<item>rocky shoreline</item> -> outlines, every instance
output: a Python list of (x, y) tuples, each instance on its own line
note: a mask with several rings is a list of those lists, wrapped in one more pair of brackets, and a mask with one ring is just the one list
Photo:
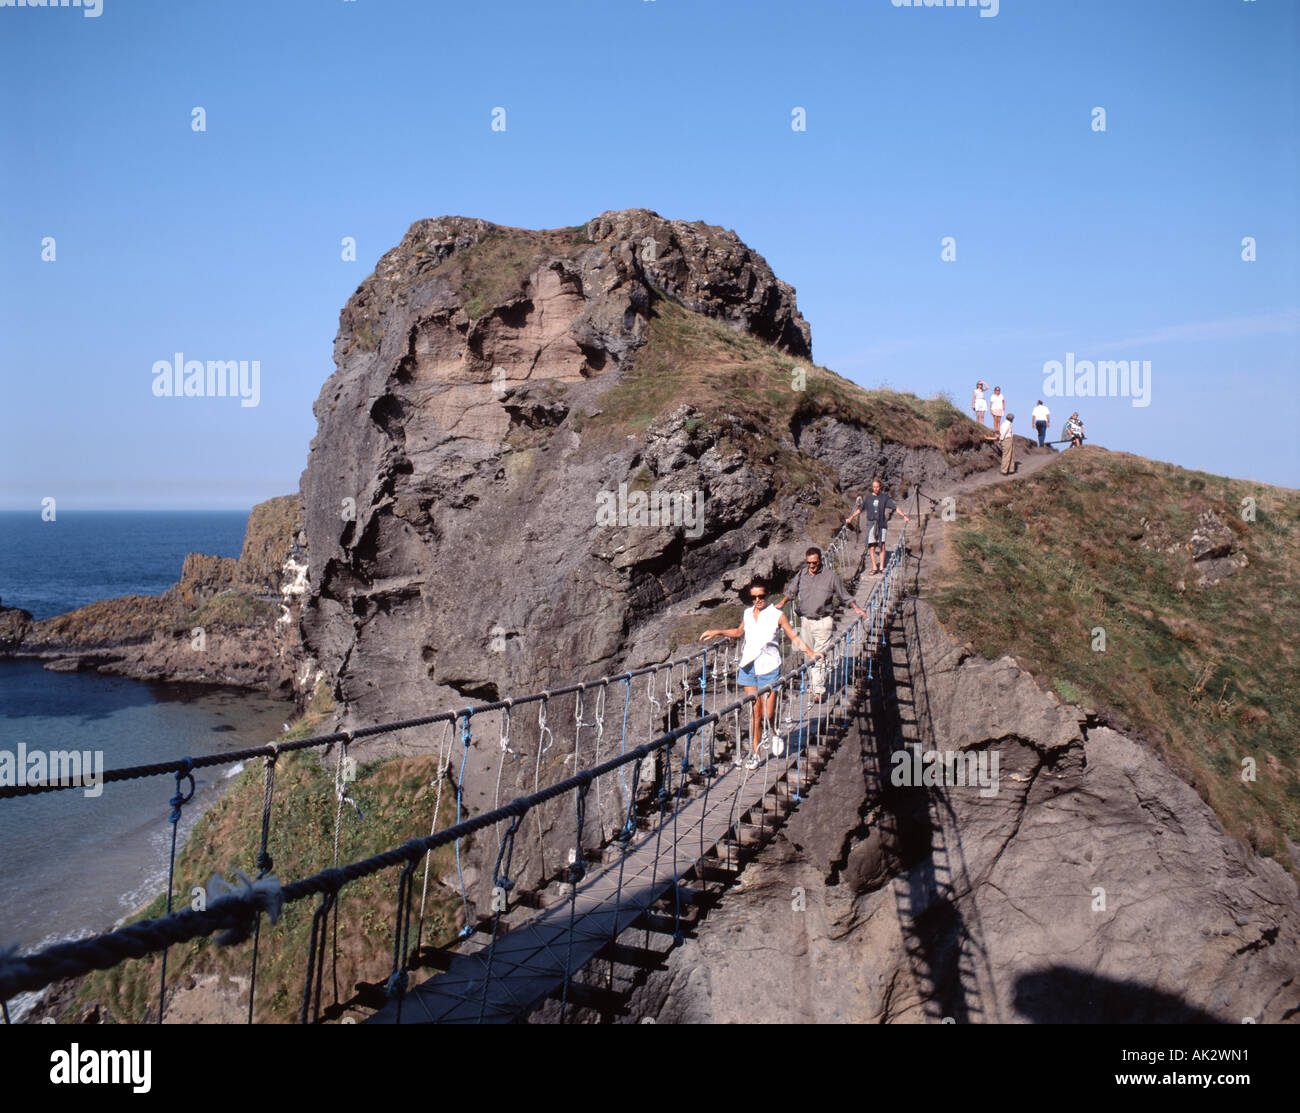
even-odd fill
[(289, 696), (294, 690), (298, 572), (302, 555), (298, 544), (299, 496), (287, 495), (261, 502), (251, 511), (239, 559), (192, 553), (186, 557), (177, 584), (159, 596), (138, 595), (102, 600), (63, 614), (36, 621), (28, 611), (0, 604), (0, 659), (40, 660), (48, 670), (61, 672), (94, 671), (152, 681), (172, 681), (230, 685)]

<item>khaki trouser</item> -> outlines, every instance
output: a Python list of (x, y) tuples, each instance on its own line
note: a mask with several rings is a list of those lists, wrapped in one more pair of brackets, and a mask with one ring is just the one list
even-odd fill
[(1014, 436), (1008, 436), (1002, 440), (1002, 460), (1000, 470), (1002, 474), (1012, 474), (1014, 471)]
[[(815, 652), (825, 652), (831, 643), (834, 623), (833, 615), (818, 619), (812, 619), (805, 617), (801, 619), (800, 636), (809, 649)], [(812, 694), (825, 693), (825, 667), (824, 660), (818, 659), (813, 662), (809, 671), (809, 686)]]

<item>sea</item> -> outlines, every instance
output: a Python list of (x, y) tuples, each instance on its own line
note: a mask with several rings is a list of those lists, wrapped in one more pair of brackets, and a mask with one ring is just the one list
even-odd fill
[[(29, 797), (0, 800), (0, 952), (15, 945), (21, 954), (109, 929), (165, 888), (171, 834), (168, 801), (176, 789), (171, 776), (107, 784), (97, 796), (80, 787)], [(102, 769), (222, 753), (264, 744), (281, 733), (293, 705), (265, 694), (207, 685), (144, 682), (90, 672), (53, 674), (34, 661), (0, 661), (0, 751), (77, 751), (102, 756)], [(0, 512), (0, 601), (44, 618), (99, 600), (129, 594), (160, 594), (177, 581), (186, 553), (239, 556), (248, 512), (58, 511), (55, 522), (42, 521), (39, 512)], [(242, 766), (231, 764), (197, 772), (197, 791), (177, 830), (180, 841)], [(19, 1019), (35, 998), (9, 1001), (10, 1015)]]

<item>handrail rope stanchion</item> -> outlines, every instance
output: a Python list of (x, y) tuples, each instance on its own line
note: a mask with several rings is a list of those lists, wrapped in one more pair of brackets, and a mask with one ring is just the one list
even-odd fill
[[(658, 870), (661, 848), (663, 829), (665, 825), (664, 817), (667, 811), (667, 803), (671, 800), (672, 754), (673, 740), (670, 739), (662, 756), (663, 762), (663, 777), (655, 801), (659, 815), (655, 831), (655, 852), (652, 858), (650, 891), (655, 891), (658, 883)], [(647, 928), (647, 950), (649, 930)]]
[[(622, 719), (622, 727), (620, 745), (620, 755), (626, 755), (626, 745), (627, 723), (630, 700), (631, 684), (631, 676), (624, 678), (625, 690), (625, 702)], [(626, 780), (626, 766), (620, 766), (620, 784), (625, 808), (630, 800)]]
[[(539, 705), (538, 716), (538, 747), (535, 767), (534, 794), (538, 794), (539, 788), (540, 768), (542, 756), (548, 751), (554, 740), (554, 736), (547, 722), (550, 693), (546, 690)], [(540, 878), (543, 883), (550, 876), (546, 861), (546, 854), (542, 807), (538, 807), (536, 811)]]
[[(469, 708), (462, 712), (464, 717), (461, 724), (462, 760), (456, 784), (456, 823), (460, 824), (462, 816), (464, 791), (464, 777), (472, 741), (470, 721), (475, 709)], [(462, 839), (457, 838), (455, 845), (455, 857), (465, 923), (459, 934), (460, 939), (468, 939), (474, 934), (474, 927), (470, 919), (470, 908), (464, 878), (461, 850)]]
[(650, 737), (655, 737), (659, 732), (656, 725), (656, 719), (662, 721), (662, 706), (655, 694), (657, 674), (652, 672), (648, 679), (646, 692), (647, 698), (648, 726), (648, 733)]
[[(710, 756), (706, 764), (702, 765), (701, 771), (704, 777), (704, 793), (702, 807), (703, 815), (708, 815), (708, 801), (713, 781), (717, 772), (713, 756), (715, 744), (716, 722), (712, 722), (709, 727), (710, 736), (709, 741)], [(705, 854), (704, 823), (699, 823), (700, 839), (700, 857), (702, 860)], [(703, 762), (703, 732), (701, 732), (701, 757)]]
[[(507, 706), (501, 709), (499, 723), (499, 738), (498, 767), (493, 804), (493, 811), (500, 806), (500, 788), (507, 756), (514, 752), (510, 747), (510, 714), (512, 701), (507, 701)], [(499, 841), (498, 852), (500, 851), (500, 839)], [(423, 916), (423, 906), (421, 916)]]
[(492, 973), (493, 960), (502, 913), (508, 911), (509, 893), (514, 886), (510, 873), (515, 837), (527, 811), (526, 807), (513, 816), (500, 841), (497, 857), (493, 872), (493, 920), (491, 940), (487, 948), (486, 964), (483, 979), (483, 990), (480, 1002), (479, 1024), (484, 1020)]
[[(745, 783), (745, 777), (743, 771), (735, 779), (736, 785), (732, 795), (728, 816), (728, 830), (735, 830), (736, 834), (735, 845), (735, 857), (733, 861), (729, 847), (728, 851), (727, 864), (730, 869), (739, 871), (740, 853), (740, 826), (742, 813), (740, 809), (740, 802)], [(734, 729), (738, 731), (739, 713), (738, 707), (734, 713), (735, 717)]]
[(617, 838), (622, 845), (622, 851), (620, 857), (618, 881), (616, 887), (616, 896), (615, 913), (611, 929), (611, 943), (616, 939), (621, 910), (622, 887), (626, 860), (636, 832), (635, 799), (639, 786), (642, 761), (638, 759), (632, 763), (632, 785), (628, 799), (624, 824)]
[[(176, 854), (177, 832), (184, 805), (192, 800), (196, 790), (195, 780), (191, 771), (192, 765), (191, 758), (184, 759), (186, 767), (183, 771), (178, 770), (175, 774), (175, 792), (168, 802), (172, 810), (169, 815), (171, 829), (170, 850), (167, 889), (167, 916), (172, 914), (175, 858)], [(158, 1025), (163, 1023), (165, 1007), (166, 972), (168, 948), (164, 946), (161, 957)], [(182, 792), (182, 782), (188, 780), (189, 788), (188, 793)]]
[(573, 760), (573, 772), (576, 773), (582, 769), (579, 753), (580, 735), (582, 727), (588, 725), (583, 719), (584, 706), (585, 686), (580, 684), (575, 699), (575, 712), (574, 716), (575, 724)]
[(570, 900), (570, 910), (564, 980), (561, 1000), (560, 1023), (565, 1023), (567, 1011), (568, 991), (572, 976), (572, 954), (576, 909), (576, 896), (578, 884), (585, 875), (585, 863), (582, 851), (582, 845), (587, 795), (591, 783), (589, 779), (582, 782), (576, 793), (576, 840), (574, 858), (569, 870)]
[[(435, 809), (430, 827), (430, 836), (436, 833), (440, 813), (442, 793), (446, 775), (451, 759), (451, 743), (454, 730), (454, 719), (447, 721), (442, 740), (439, 746), (438, 765), (435, 774), (436, 791), (435, 796)], [(426, 851), (422, 876), (422, 892), (419, 916), (417, 926), (417, 951), (422, 945), (422, 935), (425, 916), (430, 867), (432, 863), (432, 849)], [(507, 741), (508, 739), (508, 717), (507, 719)], [(503, 711), (508, 715), (508, 707)]]
[[(699, 683), (700, 695), (700, 713), (702, 717), (706, 712), (707, 683), (708, 675), (708, 650), (706, 649), (701, 659), (701, 670)], [(706, 762), (704, 756), (704, 739), (701, 733), (700, 748), (700, 770), (709, 769), (707, 777), (712, 777), (712, 761)]]
[(678, 819), (681, 811), (684, 791), (687, 781), (691, 744), (695, 732), (689, 732), (684, 740), (682, 761), (679, 773), (678, 791), (673, 813), (673, 884), (675, 911), (674, 929), (674, 941), (679, 945), (683, 942), (684, 936), (681, 930), (681, 895), (679, 861), (680, 857), (676, 851), (679, 844)]
[[(600, 765), (601, 747), (603, 741), (607, 686), (609, 681), (607, 679), (602, 681), (596, 697), (596, 718), (595, 722), (596, 732), (594, 747), (593, 765)], [(601, 786), (598, 781), (595, 786), (596, 795), (597, 827), (601, 842), (605, 842), (606, 832), (604, 821), (604, 812)]]
[[(338, 868), (339, 847), (342, 811), (345, 799), (349, 799), (346, 786), (349, 769), (348, 747), (353, 738), (352, 731), (343, 731), (345, 736), (340, 746), (335, 773), (336, 810), (333, 843), (333, 867)], [(337, 972), (338, 952), (338, 903), (337, 896), (331, 911), (331, 967), (334, 1004), (339, 1000)]]
[[(273, 752), (264, 759), (264, 788), (260, 846), (256, 861), (258, 881), (265, 878), (273, 867), (273, 860), (268, 851), (269, 826), (274, 787), (277, 753), (272, 742)], [(259, 910), (256, 918), (253, 935), (248, 1002), (247, 1023), (253, 1024), (255, 995), (260, 938), (261, 914)]]
[(395, 1023), (400, 1025), (404, 998), (409, 979), (407, 968), (409, 960), (410, 923), (413, 888), (413, 876), (418, 858), (411, 858), (406, 863), (399, 876), (394, 929), (394, 952), (392, 972), (386, 984), (386, 996), (397, 1003)]
[(312, 1008), (314, 986), (315, 1014), (314, 1019), (319, 1019), (320, 999), (319, 987), (323, 976), (324, 943), (325, 929), (340, 886), (344, 882), (343, 870), (327, 870), (328, 881), (321, 895), (320, 902), (314, 911), (310, 927), (307, 969), (304, 985), (303, 999), (300, 1014), (300, 1023), (306, 1025)]
[(849, 690), (847, 680), (846, 657), (846, 639), (841, 639), (836, 646), (836, 670), (838, 679), (837, 692), (839, 699), (839, 718), (841, 731), (846, 730), (848, 718)]
[(673, 729), (672, 719), (673, 715), (673, 708), (675, 701), (673, 679), (673, 665), (670, 661), (664, 668), (664, 707), (667, 718), (665, 725), (668, 730)]
[[(797, 789), (794, 798), (801, 801), (803, 797), (803, 752), (806, 740), (801, 730), (794, 741), (798, 747), (796, 761), (794, 766)], [(807, 671), (800, 669), (800, 723), (801, 729), (803, 723), (803, 700), (807, 693)], [(823, 673), (823, 677), (827, 675)]]

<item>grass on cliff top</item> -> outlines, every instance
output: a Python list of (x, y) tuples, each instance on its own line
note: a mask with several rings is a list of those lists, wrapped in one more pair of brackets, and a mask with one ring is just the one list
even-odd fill
[(572, 229), (541, 231), (500, 227), (487, 232), (478, 243), (446, 260), (436, 271), (449, 279), (462, 296), (467, 316), (476, 320), (489, 310), (522, 292), (524, 281), (544, 259), (553, 254), (562, 254), (574, 244)]
[[(428, 834), (434, 810), (437, 755), (358, 762), (356, 777), (348, 786), (363, 815), (345, 803), (340, 826), (339, 863), (346, 864)], [(268, 850), (274, 861), (272, 873), (284, 884), (332, 866), (336, 808), (334, 785), (336, 750), (322, 766), (319, 751), (295, 752), (278, 758)], [(192, 888), (205, 886), (217, 872), (230, 881), (236, 869), (254, 878), (261, 831), (264, 767), (260, 760), (251, 764), (197, 824), (177, 861), (173, 908), (188, 907)], [(357, 981), (383, 982), (391, 971), (394, 916), (399, 866), (346, 885), (339, 896), (337, 921), (339, 1001), (351, 999)], [(259, 946), (255, 1019), (259, 1022), (296, 1022), (301, 1002), (311, 920), (317, 901), (311, 898), (284, 907), (278, 925), (263, 921)], [(105, 1022), (138, 1023), (156, 1019), (160, 956), (154, 955), (85, 977), (72, 1008), (76, 1016), (97, 1002)], [(218, 975), (225, 990), (245, 1008), (253, 941), (225, 947), (204, 939), (170, 948), (167, 969), (169, 1002), (175, 988), (189, 986), (192, 978)], [(453, 847), (432, 854), (423, 943), (438, 946), (454, 939), (460, 902), (436, 881), (454, 865)], [(320, 732), (333, 703), (322, 685), (308, 710), (284, 740)], [(327, 947), (322, 1011), (334, 1004), (331, 952)], [(166, 914), (164, 893), (133, 919), (156, 918)], [(442, 792), (440, 826), (448, 825), (454, 805), (450, 792)], [(423, 864), (415, 873), (417, 892), (424, 886)]]
[(218, 594), (191, 613), (174, 627), (178, 633), (196, 628), (246, 627), (256, 622), (269, 620), (275, 617), (279, 609), (276, 605), (244, 593), (229, 591)]
[(52, 640), (57, 639), (72, 642), (112, 644), (132, 640), (143, 641), (155, 632), (172, 628), (175, 613), (163, 596), (132, 595), (93, 602), (69, 612), (41, 620), (33, 625), (32, 636)]
[[(834, 469), (794, 449), (791, 430), (824, 415), (834, 415), (880, 439), (939, 450), (957, 463), (952, 453), (979, 442), (974, 425), (942, 397), (927, 400), (886, 390), (868, 391), (826, 369), (786, 353), (723, 322), (690, 310), (663, 296), (655, 302), (647, 342), (618, 380), (597, 398), (597, 415), (583, 418), (580, 429), (583, 454), (593, 455), (623, 446), (629, 434), (642, 434), (655, 422), (688, 403), (701, 413), (694, 421), (715, 423), (727, 430), (720, 445), (723, 452), (742, 451), (751, 462), (770, 466), (775, 494), (817, 488), (820, 499), (805, 523), (810, 535), (823, 544), (830, 540), (841, 521), (839, 500), (833, 497), (839, 482)], [(978, 466), (964, 460), (959, 467)]]
[[(1008, 653), (1068, 701), (1116, 713), (1154, 744), (1215, 811), (1229, 833), (1295, 871), (1283, 840), (1300, 841), (1300, 715), (1295, 692), (1296, 647), (1300, 639), (1300, 493), (1091, 449), (1068, 451), (1057, 465), (1011, 486), (991, 487), (965, 500), (949, 530), (949, 560), (934, 602), (942, 620), (988, 659)], [(1189, 538), (1203, 509), (1213, 509), (1241, 540), (1250, 563), (1213, 587), (1197, 588), (1189, 557), (1143, 549), (1141, 517), (1164, 523), (1180, 542)], [(1243, 498), (1257, 499), (1256, 521), (1243, 521)], [(1257, 780), (1242, 781), (1245, 758), (1253, 759)]]
[(686, 403), (698, 408), (707, 420), (731, 413), (762, 429), (778, 432), (828, 413), (859, 426), (876, 437), (914, 447), (931, 447), (947, 453), (964, 446), (977, 427), (942, 396), (928, 399), (888, 390), (866, 390), (827, 369), (781, 351), (718, 320), (695, 313), (669, 298), (658, 298), (653, 308), (648, 340), (620, 381), (599, 397), (600, 415), (587, 421), (585, 431), (602, 444), (627, 433), (643, 433), (656, 419)]

